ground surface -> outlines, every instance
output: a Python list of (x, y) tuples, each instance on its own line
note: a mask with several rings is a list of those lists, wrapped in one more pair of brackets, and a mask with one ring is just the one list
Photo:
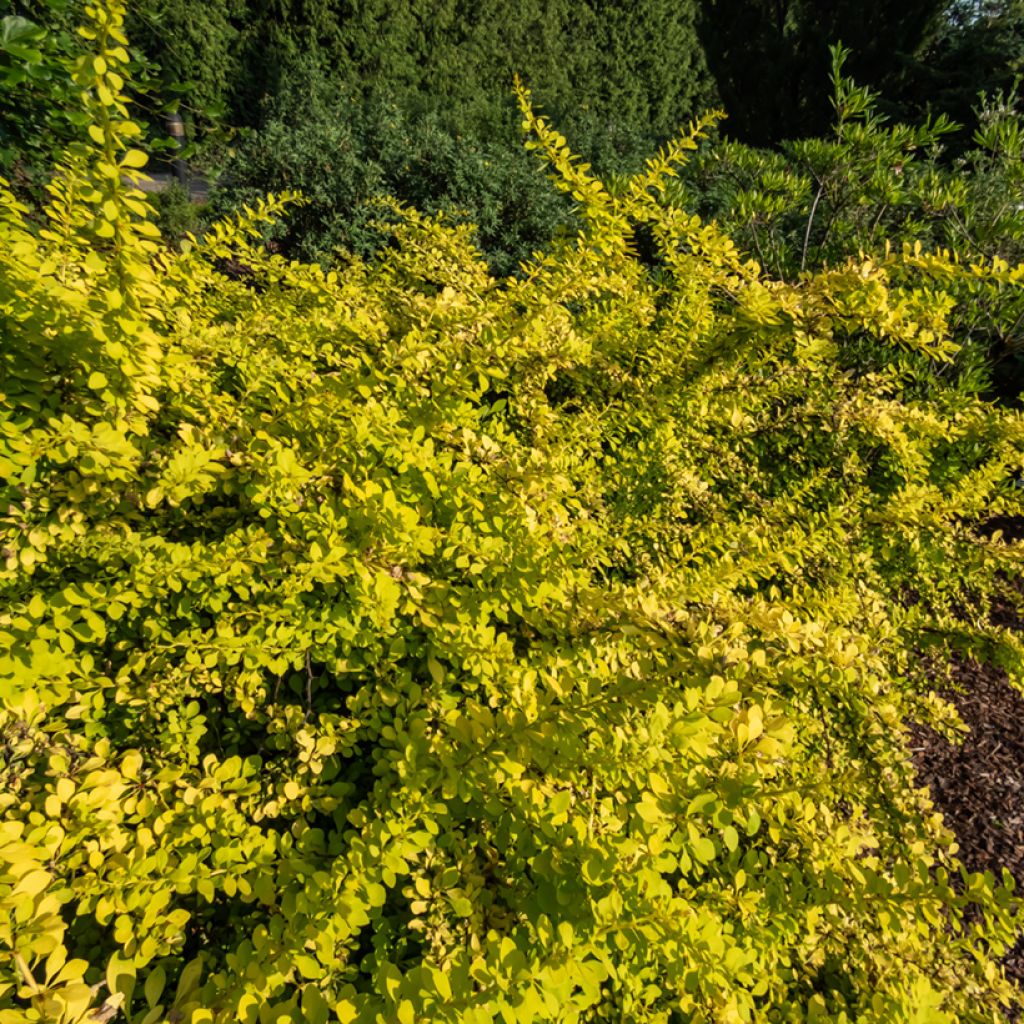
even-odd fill
[[(1000, 670), (965, 660), (955, 665), (956, 688), (939, 691), (954, 704), (971, 732), (961, 746), (953, 746), (926, 728), (911, 729), (911, 747), (920, 780), (930, 787), (935, 803), (959, 841), (961, 859), (971, 871), (992, 870), (998, 877), (1005, 866), (1014, 876), (1019, 887), (1024, 887), (1024, 697), (1009, 686)], [(1024, 939), (1004, 961), (1009, 975), (1024, 986)]]
[[(178, 183), (178, 179), (175, 175), (165, 172), (148, 173), (146, 178), (136, 183), (141, 190), (148, 193), (153, 193), (165, 191), (174, 183)], [(204, 202), (208, 199), (209, 185), (205, 178), (191, 172), (188, 176), (188, 185), (190, 198), (194, 202)]]
[[(972, 871), (992, 871), (999, 877), (1004, 867), (1014, 876), (1019, 891), (1024, 889), (1024, 696), (1008, 684), (1003, 670), (962, 658), (953, 665), (953, 685), (940, 688), (939, 693), (954, 704), (970, 731), (962, 745), (954, 746), (924, 727), (911, 729), (911, 750), (920, 781), (929, 786), (935, 803), (959, 841), (961, 861)], [(1007, 540), (1024, 540), (1024, 518), (990, 520), (987, 533), (999, 529)], [(1004, 961), (1008, 975), (1024, 988), (1024, 937)], [(1009, 605), (995, 612), (993, 622), (1024, 632), (1024, 618)]]

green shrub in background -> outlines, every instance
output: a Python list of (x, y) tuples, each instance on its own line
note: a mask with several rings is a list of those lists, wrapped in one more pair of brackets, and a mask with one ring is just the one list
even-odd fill
[[(16, 195), (40, 205), (56, 159), (80, 136), (88, 121), (76, 102), (69, 74), (84, 51), (83, 40), (77, 30), (82, 17), (82, 0), (14, 0), (11, 13), (0, 18), (0, 171), (9, 179)], [(164, 115), (177, 105), (173, 90), (158, 82), (157, 69), (140, 50), (132, 48), (129, 61), (131, 97), (139, 117), (147, 124), (146, 148), (155, 153), (167, 148), (170, 141), (162, 138)]]
[(542, 171), (523, 149), (452, 135), (433, 114), (409, 115), (393, 102), (348, 96), (339, 92), (317, 63), (309, 62), (287, 79), (266, 115), (263, 128), (246, 135), (225, 170), (222, 187), (214, 194), (214, 205), (227, 211), (270, 191), (299, 187), (308, 202), (290, 213), (275, 239), (287, 253), (308, 260), (332, 261), (339, 249), (363, 256), (373, 253), (387, 240), (387, 211), (380, 206), (381, 198), (394, 195), (426, 212), (448, 211), (476, 225), (475, 236), (496, 274), (510, 273), (572, 219), (571, 207), (552, 190)]
[(69, 120), (67, 60), (79, 49), (74, 32), (74, 25), (65, 19), (61, 5), (41, 5), (48, 16), (45, 25), (22, 14), (12, 12), (0, 19), (0, 169), (20, 193), (38, 192), (54, 161), (79, 131)]
[[(580, 209), (580, 225), (513, 279), (495, 280), (463, 227), (397, 209), (391, 246), (375, 261), (352, 260), (343, 274), (265, 253), (257, 236), (293, 197), (269, 199), (174, 251), (161, 246), (145, 195), (124, 182), (146, 162), (125, 103), (123, 9), (114, 2), (93, 11), (73, 85), (88, 132), (57, 169), (41, 229), (4, 185), (0, 195), (0, 880), (0, 1022), (82, 1022), (582, 1022), (996, 1022), (1021, 1001), (996, 964), (1019, 931), (1021, 903), (993, 877), (966, 874), (925, 792), (916, 789), (903, 737), (908, 718), (955, 732), (956, 712), (932, 694), (934, 668), (955, 649), (999, 658), (1019, 685), (1024, 669), (1020, 639), (989, 621), (994, 600), (1015, 600), (1020, 549), (979, 528), (988, 515), (1019, 513), (1024, 422), (942, 373), (957, 351), (945, 282), (975, 280), (1020, 290), (1024, 270), (989, 264), (973, 270), (912, 247), (779, 280), (743, 258), (722, 232), (665, 201), (664, 191), (700, 131), (683, 137), (609, 192), (520, 97), (533, 146)], [(869, 340), (882, 355), (859, 374), (843, 364), (849, 349)]]
[[(833, 107), (836, 119), (833, 136), (786, 142), (775, 152), (722, 141), (700, 153), (668, 191), (669, 200), (717, 222), (744, 250), (775, 276), (795, 281), (802, 272), (841, 264), (860, 253), (881, 258), (887, 250), (918, 242), (933, 250), (953, 249), (965, 263), (1000, 261), (1013, 266), (1024, 258), (1024, 169), (1019, 158), (1024, 141), (1015, 95), (990, 97), (980, 108), (974, 149), (951, 161), (942, 145), (959, 127), (942, 116), (915, 126), (890, 122), (878, 110), (878, 96), (843, 75), (846, 51), (833, 47)], [(1015, 399), (1024, 381), (1024, 300), (1018, 290), (975, 277), (943, 281), (957, 302), (952, 318), (963, 344), (954, 366), (975, 380), (995, 387), (1004, 398)]]
[(183, 242), (189, 245), (194, 236), (203, 233), (209, 225), (206, 204), (193, 201), (185, 187), (175, 180), (165, 189), (153, 197), (155, 221), (163, 241), (174, 248), (180, 248)]

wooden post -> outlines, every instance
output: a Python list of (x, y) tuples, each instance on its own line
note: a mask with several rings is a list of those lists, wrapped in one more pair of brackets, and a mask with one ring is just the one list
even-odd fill
[(177, 155), (172, 158), (171, 163), (172, 176), (188, 191), (189, 186), (189, 174), (186, 161), (180, 157), (180, 152), (184, 144), (184, 124), (181, 116), (175, 113), (167, 115), (166, 124), (169, 134), (175, 143), (175, 151)]

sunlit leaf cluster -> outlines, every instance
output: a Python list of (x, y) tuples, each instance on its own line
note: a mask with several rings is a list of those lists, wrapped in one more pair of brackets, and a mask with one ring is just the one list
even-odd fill
[[(993, 602), (1010, 599), (1021, 551), (981, 526), (990, 515), (1019, 513), (1023, 420), (948, 382), (942, 370), (956, 350), (943, 280), (966, 274), (1020, 276), (916, 250), (779, 282), (745, 259), (719, 230), (662, 201), (667, 182), (703, 127), (666, 148), (638, 177), (606, 189), (519, 94), (529, 139), (581, 210), (579, 237), (562, 239), (510, 280), (493, 280), (464, 228), (402, 209), (392, 246), (377, 260), (328, 272), (265, 253), (259, 227), (297, 199), (279, 196), (171, 252), (155, 238), (124, 98), (122, 7), (113, 0), (91, 11), (77, 84), (89, 134), (56, 171), (42, 229), (4, 188), (0, 206), (0, 1021), (263, 1022), (641, 1022), (653, 1024), (825, 1021), (853, 1024), (996, 1022), (1016, 999), (997, 962), (1019, 930), (1020, 904), (1003, 880), (968, 874), (926, 793), (915, 786), (903, 738), (910, 719), (956, 733), (956, 713), (931, 693), (952, 653), (997, 658), (1019, 679), (1022, 647), (987, 615)], [(866, 338), (887, 357), (864, 368), (852, 358)], [(655, 259), (638, 258), (638, 239), (653, 239)]]

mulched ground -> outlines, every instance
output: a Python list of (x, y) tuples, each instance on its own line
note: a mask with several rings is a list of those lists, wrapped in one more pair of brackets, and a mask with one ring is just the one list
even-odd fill
[[(952, 666), (954, 685), (941, 687), (938, 692), (955, 705), (970, 731), (962, 745), (954, 746), (924, 727), (911, 728), (911, 751), (920, 782), (929, 786), (936, 805), (957, 837), (960, 858), (970, 871), (992, 870), (999, 877), (1003, 868), (1010, 870), (1019, 888), (1024, 888), (1024, 696), (1008, 685), (1003, 670), (962, 658)], [(987, 532), (1002, 530), (1005, 540), (1024, 540), (1024, 517), (992, 519), (987, 525)], [(1024, 938), (1004, 961), (1008, 975), (1024, 988)], [(996, 610), (992, 621), (1024, 632), (1024, 621), (1010, 605)]]
[[(953, 746), (925, 727), (911, 729), (911, 750), (920, 781), (930, 787), (935, 804), (958, 839), (960, 858), (971, 871), (991, 870), (999, 877), (1004, 867), (1013, 874), (1019, 887), (1024, 885), (1024, 697), (1009, 686), (1001, 670), (964, 660), (954, 666), (957, 689), (938, 691), (955, 704), (970, 733), (961, 746)], [(1004, 961), (1008, 975), (1024, 987), (1024, 939)]]

